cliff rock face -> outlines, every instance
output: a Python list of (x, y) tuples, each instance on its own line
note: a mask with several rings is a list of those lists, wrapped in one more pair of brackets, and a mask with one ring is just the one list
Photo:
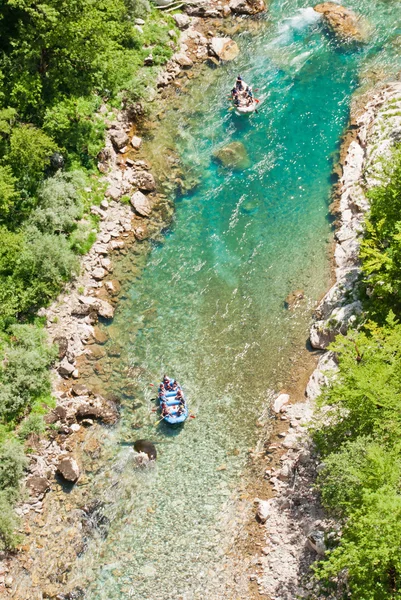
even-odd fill
[(315, 6), (314, 9), (317, 12), (322, 14), (325, 23), (338, 39), (345, 42), (356, 42), (361, 43), (367, 40), (368, 32), (368, 27), (364, 18), (358, 15), (351, 10), (332, 2), (325, 2)]

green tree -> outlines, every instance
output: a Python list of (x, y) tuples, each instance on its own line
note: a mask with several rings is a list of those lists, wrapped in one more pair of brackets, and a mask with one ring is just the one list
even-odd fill
[(40, 181), (43, 177), (45, 169), (50, 163), (50, 157), (57, 149), (57, 145), (49, 136), (39, 129), (31, 125), (21, 125), (13, 129), (10, 139), (10, 150), (6, 158), (7, 162), (13, 171), (19, 182), (19, 187), (25, 190), (30, 194), (34, 194)]
[(19, 198), (19, 194), (16, 190), (16, 184), (17, 180), (13, 175), (12, 170), (10, 166), (4, 166), (0, 165), (0, 221), (7, 221), (14, 209), (15, 205)]

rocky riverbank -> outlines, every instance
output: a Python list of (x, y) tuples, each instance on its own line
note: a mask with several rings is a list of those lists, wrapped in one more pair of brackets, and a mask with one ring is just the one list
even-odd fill
[[(88, 490), (100, 460), (106, 460), (107, 452), (102, 446), (102, 426), (115, 424), (119, 417), (119, 398), (102, 396), (103, 385), (110, 376), (107, 357), (118, 356), (118, 348), (107, 346), (107, 332), (99, 324), (112, 321), (121, 290), (116, 271), (120, 271), (129, 251), (140, 258), (147, 254), (150, 240), (155, 239), (171, 220), (174, 208), (167, 194), (178, 186), (185, 190), (185, 176), (172, 167), (166, 178), (150, 165), (144, 150), (139, 124), (147, 124), (142, 105), (138, 104), (124, 112), (111, 112), (106, 115), (108, 130), (105, 148), (99, 157), (99, 171), (104, 174), (105, 194), (101, 204), (91, 206), (91, 212), (99, 218), (99, 229), (96, 241), (89, 253), (82, 259), (81, 272), (49, 308), (39, 312), (45, 318), (49, 339), (58, 343), (59, 359), (54, 370), (54, 393), (58, 406), (46, 417), (48, 429), (45, 440), (32, 435), (28, 442), (31, 449), (30, 463), (25, 483), (26, 493), (25, 502), (16, 508), (23, 521), (24, 542), (15, 556), (4, 556), (0, 566), (0, 591), (5, 597), (28, 599), (80, 597), (80, 590), (65, 592), (70, 566), (85, 548), (85, 542), (95, 521), (101, 520), (101, 507), (87, 504)], [(264, 3), (233, 2), (227, 6), (219, 2), (197, 9), (192, 6), (188, 13), (174, 16), (182, 33), (175, 53), (156, 81), (157, 89), (150, 93), (152, 102), (163, 102), (180, 87), (179, 80), (189, 77), (194, 64), (210, 60), (215, 64), (232, 59), (238, 54), (238, 46), (223, 32), (240, 28), (239, 14), (254, 14), (265, 8)], [(82, 448), (86, 457), (82, 465)]]
[[(336, 228), (335, 269), (336, 281), (320, 303), (316, 311), (316, 320), (310, 330), (311, 345), (316, 349), (324, 351), (320, 356), (317, 367), (311, 375), (305, 392), (306, 400), (282, 394), (275, 398), (272, 404), (272, 410), (278, 420), (289, 420), (289, 430), (277, 433), (277, 439), (267, 450), (279, 454), (278, 467), (265, 470), (265, 475), (275, 493), (274, 497), (267, 500), (256, 499), (257, 518), (265, 527), (264, 541), (253, 579), (257, 583), (259, 594), (272, 600), (291, 600), (295, 598), (320, 598), (319, 588), (311, 578), (310, 565), (325, 553), (327, 540), (336, 536), (339, 530), (338, 524), (327, 518), (320, 504), (318, 495), (313, 486), (319, 469), (319, 463), (306, 429), (313, 418), (314, 402), (322, 387), (335, 373), (337, 368), (334, 354), (325, 350), (337, 334), (345, 333), (362, 309), (358, 296), (357, 283), (360, 271), (359, 254), (359, 241), (363, 233), (364, 214), (369, 207), (365, 191), (379, 182), (381, 173), (381, 157), (387, 153), (399, 138), (401, 125), (399, 109), (401, 102), (401, 84), (397, 82), (383, 86), (373, 92), (369, 101), (351, 117), (356, 126), (351, 141), (346, 138), (346, 147), (343, 151), (342, 172), (339, 188), (339, 199), (335, 206), (338, 219)], [(330, 598), (337, 598), (339, 594), (333, 593)]]

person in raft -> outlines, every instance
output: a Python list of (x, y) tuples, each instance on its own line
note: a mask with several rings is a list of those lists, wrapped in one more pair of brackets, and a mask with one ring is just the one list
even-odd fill
[(164, 387), (166, 391), (171, 391), (172, 387), (171, 388), (169, 377), (168, 379), (167, 375), (164, 375), (163, 380)]
[(235, 86), (236, 90), (240, 91), (244, 91), (245, 89), (245, 87), (241, 76), (239, 75), (238, 75)]
[(170, 414), (169, 409), (164, 403), (162, 406), (161, 414), (162, 412), (162, 417), (168, 416)]

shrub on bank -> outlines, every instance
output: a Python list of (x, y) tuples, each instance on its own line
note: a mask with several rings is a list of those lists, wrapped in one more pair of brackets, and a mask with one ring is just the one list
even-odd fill
[(324, 583), (335, 588), (340, 575), (346, 574), (349, 588), (349, 597), (365, 600), (380, 600), (401, 598), (401, 360), (401, 191), (401, 148), (396, 148), (389, 163), (383, 165), (383, 182), (369, 192), (371, 208), (366, 220), (366, 231), (361, 250), (364, 289), (368, 292), (358, 330), (350, 329), (345, 336), (338, 336), (331, 348), (338, 357), (339, 371), (329, 385), (322, 390), (313, 437), (324, 461), (317, 482), (325, 508), (342, 522), (342, 534), (335, 548), (327, 552), (325, 559), (316, 565), (316, 575)]

